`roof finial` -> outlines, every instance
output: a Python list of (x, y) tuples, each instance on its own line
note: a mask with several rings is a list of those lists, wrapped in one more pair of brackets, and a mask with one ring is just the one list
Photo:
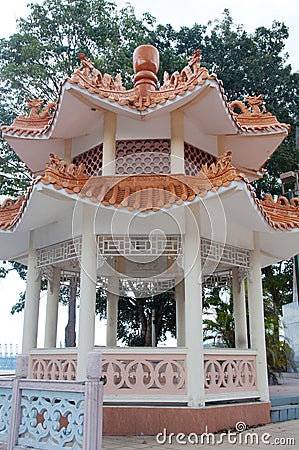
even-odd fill
[(134, 79), (135, 87), (139, 87), (140, 93), (144, 98), (148, 95), (148, 91), (152, 91), (156, 89), (158, 81), (157, 76), (156, 77), (159, 67), (159, 53), (157, 49), (151, 45), (141, 45), (134, 50), (133, 57), (133, 66), (135, 75)]

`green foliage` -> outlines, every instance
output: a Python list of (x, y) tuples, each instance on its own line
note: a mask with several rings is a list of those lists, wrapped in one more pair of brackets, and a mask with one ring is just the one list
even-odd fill
[(231, 348), (235, 346), (234, 326), (233, 307), (228, 287), (219, 288), (215, 287), (214, 289), (205, 289), (205, 298), (203, 311), (204, 315), (203, 324), (203, 337), (204, 341), (208, 341), (213, 340), (213, 346), (227, 347)]
[[(125, 344), (129, 346), (151, 346), (152, 342), (151, 338), (152, 334), (152, 313), (155, 312), (155, 319), (156, 345), (160, 342), (165, 341), (167, 331), (175, 336), (176, 319), (175, 316), (175, 301), (173, 297), (173, 292), (169, 291), (158, 295), (146, 298), (120, 297), (118, 305), (118, 323), (117, 338)], [(105, 289), (100, 289), (97, 293), (97, 302), (96, 311), (100, 316), (100, 318), (106, 318), (107, 293)]]

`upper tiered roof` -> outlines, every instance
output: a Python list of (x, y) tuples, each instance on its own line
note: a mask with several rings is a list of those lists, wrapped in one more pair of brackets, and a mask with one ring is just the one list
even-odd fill
[[(201, 66), (200, 58), (201, 52), (197, 51), (188, 59), (188, 63), (181, 72), (177, 71), (170, 75), (165, 71), (163, 82), (159, 88), (156, 75), (159, 65), (159, 54), (153, 46), (141, 46), (136, 49), (134, 54), (135, 86), (131, 89), (127, 89), (123, 86), (120, 73), (113, 79), (110, 75), (101, 73), (85, 55), (80, 54), (81, 66), (68, 78), (62, 82), (58, 95), (57, 101), (44, 106), (41, 99), (28, 99), (29, 113), (25, 113), (15, 119), (12, 125), (2, 127), (3, 136), (32, 171), (37, 172), (44, 170), (50, 152), (63, 158), (63, 141), (69, 138), (73, 140), (72, 158), (103, 141), (103, 115), (106, 110), (116, 112), (118, 121), (117, 140), (148, 138), (170, 138), (169, 116), (171, 112), (179, 109), (184, 111), (185, 121), (185, 141), (217, 157), (218, 153), (218, 138), (222, 139), (222, 152), (231, 151), (233, 163), (237, 168), (254, 178), (261, 176), (261, 168), (287, 135), (289, 130), (289, 125), (279, 122), (276, 117), (266, 110), (261, 96), (246, 97), (244, 101), (228, 102), (222, 83), (214, 73), (210, 74), (206, 68)], [(28, 140), (32, 143), (29, 149)]]

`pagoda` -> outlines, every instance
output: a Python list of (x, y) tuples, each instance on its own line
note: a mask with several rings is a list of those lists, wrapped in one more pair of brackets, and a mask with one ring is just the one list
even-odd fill
[[(280, 122), (265, 107), (262, 96), (245, 97), (244, 101), (228, 102), (221, 80), (201, 65), (201, 52), (197, 51), (189, 58), (185, 68), (172, 74), (164, 73), (163, 82), (158, 84), (159, 53), (155, 47), (145, 45), (137, 48), (133, 54), (134, 88), (126, 90), (119, 73), (115, 78), (100, 72), (89, 58), (80, 53), (81, 66), (61, 84), (57, 101), (46, 105), (39, 99), (28, 99), (28, 111), (16, 118), (12, 125), (2, 127), (2, 136), (33, 174), (33, 182), (26, 195), (17, 200), (5, 199), (0, 208), (0, 258), (19, 262), (27, 266), (27, 277), (22, 354), (30, 354), (30, 379), (85, 380), (87, 354), (95, 348), (95, 316), (96, 292), (102, 285), (107, 288), (107, 346), (101, 348), (104, 386), (104, 434), (154, 434), (162, 431), (187, 433), (222, 430), (242, 421), (250, 426), (270, 422), (270, 406), (268, 389), (261, 268), (299, 253), (299, 198), (273, 197), (269, 194), (259, 200), (249, 182), (263, 177), (263, 166), (289, 133), (289, 125)], [(153, 295), (169, 291), (175, 292), (177, 347), (117, 347), (118, 298), (123, 297)], [(232, 282), (236, 348), (203, 348), (202, 288)], [(78, 309), (79, 329), (76, 348), (56, 348), (59, 293), (61, 283), (70, 282), (74, 277), (79, 280), (80, 296)], [(48, 281), (44, 348), (37, 348), (37, 334), (41, 277)], [(247, 284), (247, 302), (245, 292), (245, 279)]]

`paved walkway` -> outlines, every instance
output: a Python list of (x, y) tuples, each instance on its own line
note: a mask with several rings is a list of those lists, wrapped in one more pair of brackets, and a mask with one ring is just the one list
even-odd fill
[[(128, 450), (166, 449), (170, 450), (189, 449), (193, 449), (202, 447), (214, 447), (223, 450), (238, 450), (242, 448), (261, 449), (277, 448), (278, 449), (299, 449), (299, 420), (290, 421), (266, 425), (260, 427), (250, 428), (241, 433), (237, 433), (233, 430), (222, 437), (221, 434), (209, 435), (209, 445), (206, 437), (198, 437), (194, 435), (169, 437), (159, 436), (157, 441), (156, 436), (112, 437), (103, 437), (103, 449)], [(281, 385), (269, 387), (270, 396), (285, 396), (299, 394), (299, 374), (285, 374)], [(178, 443), (179, 439), (181, 439), (182, 443)]]
[[(139, 436), (135, 437), (103, 437), (103, 449), (128, 450), (134, 450), (138, 449), (143, 450), (151, 449), (172, 450), (193, 449), (197, 448), (210, 447), (218, 448), (222, 450), (238, 450), (244, 447), (244, 450), (249, 448), (254, 449), (269, 449), (273, 448), (282, 449), (299, 449), (299, 419), (290, 421), (266, 425), (260, 427), (250, 428), (243, 432), (237, 434), (235, 431), (229, 432), (224, 436), (220, 434), (210, 435), (210, 444), (208, 444), (207, 437), (196, 437), (196, 435), (168, 437), (167, 439), (160, 435), (158, 443), (156, 437)], [(181, 443), (178, 442), (176, 438), (181, 439)]]

